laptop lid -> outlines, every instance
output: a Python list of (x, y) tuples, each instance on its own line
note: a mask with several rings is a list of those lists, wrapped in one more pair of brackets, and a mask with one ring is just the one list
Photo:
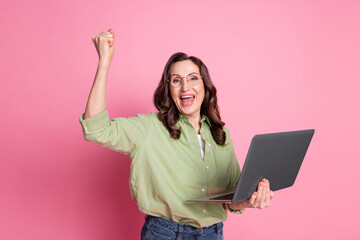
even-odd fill
[(289, 187), (293, 185), (297, 176), (302, 163), (314, 133), (314, 129), (307, 130), (294, 131), (256, 135), (253, 137), (236, 189), (232, 202), (238, 202), (250, 198), (253, 192), (257, 190), (258, 183), (264, 178), (268, 179), (270, 183), (270, 190), (275, 191)]

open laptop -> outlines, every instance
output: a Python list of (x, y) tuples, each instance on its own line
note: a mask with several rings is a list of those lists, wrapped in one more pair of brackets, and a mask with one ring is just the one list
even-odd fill
[(233, 203), (248, 199), (257, 189), (258, 183), (264, 178), (268, 179), (270, 183), (270, 190), (275, 191), (289, 187), (293, 185), (297, 176), (302, 163), (314, 133), (314, 129), (307, 130), (284, 132), (256, 135), (253, 138), (238, 182), (236, 188), (215, 194), (209, 195), (196, 199), (186, 200), (189, 202), (202, 202)]

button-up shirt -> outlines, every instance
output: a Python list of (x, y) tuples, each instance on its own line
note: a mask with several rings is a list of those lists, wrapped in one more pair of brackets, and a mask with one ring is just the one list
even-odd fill
[[(195, 227), (205, 227), (226, 220), (227, 214), (225, 209), (230, 210), (227, 206), (219, 203), (201, 203), (187, 202), (187, 200), (222, 191), (235, 187), (240, 175), (240, 168), (234, 152), (229, 132), (225, 127), (226, 141), (224, 146), (218, 145), (214, 140), (210, 131), (211, 125), (209, 120), (206, 116), (202, 116), (200, 133), (205, 143), (204, 159), (202, 156), (199, 143), (195, 129), (186, 116), (181, 115), (176, 125), (181, 131), (180, 138), (176, 140), (172, 138), (167, 130), (159, 119), (157, 113), (139, 114), (133, 117), (109, 119), (107, 109), (101, 112), (84, 120), (81, 114), (80, 121), (83, 128), (83, 133), (86, 140), (94, 142), (102, 146), (130, 156), (131, 166), (129, 183), (132, 199), (137, 203), (139, 210), (146, 214), (165, 218), (174, 221), (191, 225)], [(242, 213), (243, 209), (235, 212)]]

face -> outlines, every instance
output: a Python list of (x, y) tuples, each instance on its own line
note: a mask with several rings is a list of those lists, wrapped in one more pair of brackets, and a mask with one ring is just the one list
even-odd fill
[(201, 82), (194, 86), (188, 84), (186, 78), (189, 74), (196, 73), (200, 76), (200, 71), (198, 66), (190, 60), (182, 60), (184, 61), (177, 62), (172, 65), (170, 69), (170, 77), (176, 74), (183, 78), (183, 80), (179, 87), (175, 88), (170, 85), (170, 91), (171, 97), (176, 105), (179, 112), (184, 115), (188, 116), (189, 118), (200, 117), (200, 112), (202, 103), (204, 99), (205, 90), (203, 80), (199, 81)]

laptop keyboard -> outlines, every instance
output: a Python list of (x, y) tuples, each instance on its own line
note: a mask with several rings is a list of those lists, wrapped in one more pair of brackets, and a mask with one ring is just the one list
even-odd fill
[(230, 193), (232, 194), (229, 194), (213, 198), (210, 198), (210, 200), (232, 200), (232, 199), (234, 195), (234, 193)]

